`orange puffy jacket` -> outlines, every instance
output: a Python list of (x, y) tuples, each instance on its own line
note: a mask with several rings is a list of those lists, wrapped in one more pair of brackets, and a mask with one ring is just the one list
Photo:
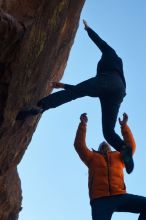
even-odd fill
[[(86, 145), (86, 124), (85, 124), (81, 122), (79, 125), (76, 135), (74, 144), (75, 148), (81, 159), (89, 169), (88, 183), (90, 200), (101, 197), (115, 195), (122, 194), (126, 193), (126, 187), (124, 181), (124, 175), (123, 171), (124, 165), (123, 161), (122, 161), (120, 152), (116, 151), (111, 151), (107, 153), (107, 157), (106, 161), (105, 158), (99, 151), (95, 152), (88, 149)], [(136, 146), (134, 138), (130, 129), (127, 124), (123, 126), (121, 126), (121, 132), (124, 139), (125, 143), (129, 144), (132, 148), (132, 152), (134, 153)]]

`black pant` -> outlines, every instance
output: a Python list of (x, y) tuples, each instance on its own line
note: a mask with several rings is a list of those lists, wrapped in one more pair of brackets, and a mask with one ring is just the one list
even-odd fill
[(54, 108), (70, 101), (86, 96), (95, 97), (99, 97), (101, 103), (102, 113), (102, 120), (103, 134), (108, 143), (112, 146), (117, 150), (120, 151), (121, 146), (124, 144), (123, 140), (115, 133), (114, 129), (117, 118), (117, 117), (121, 102), (123, 101), (123, 97), (125, 96), (125, 88), (121, 79), (119, 75), (115, 73), (105, 73), (101, 75), (96, 77), (91, 78), (78, 84), (74, 86), (68, 85), (65, 90), (60, 91), (52, 94), (40, 100), (37, 104), (46, 110), (50, 108)]
[(146, 220), (146, 197), (136, 195), (128, 194), (124, 194), (122, 195), (118, 195), (114, 196), (104, 197), (93, 200), (90, 202), (92, 211), (92, 219), (95, 220), (111, 220), (113, 212), (127, 212), (140, 214), (138, 220)]

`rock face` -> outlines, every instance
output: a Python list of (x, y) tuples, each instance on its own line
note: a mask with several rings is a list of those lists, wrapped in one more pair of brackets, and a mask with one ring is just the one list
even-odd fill
[(24, 121), (15, 121), (17, 113), (24, 107), (34, 105), (38, 100), (51, 92), (51, 88), (49, 86), (49, 81), (59, 81), (63, 74), (66, 65), (70, 50), (74, 40), (80, 16), (81, 10), (84, 4), (84, 0), (19, 0), (0, 0), (0, 220), (17, 220), (21, 209), (22, 196), (21, 189), (21, 183), (17, 171), (17, 165), (21, 160), (36, 128), (39, 118), (37, 115)]

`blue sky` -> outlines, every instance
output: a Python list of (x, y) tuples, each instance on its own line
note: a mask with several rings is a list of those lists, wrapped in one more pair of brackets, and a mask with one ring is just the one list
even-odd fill
[[(61, 106), (55, 109), (52, 109), (44, 113), (34, 134), (31, 142), (19, 166), (19, 172), (22, 183), (23, 196), (23, 200), (22, 204), (23, 208), (19, 218), (21, 220), (67, 220), (82, 219), (87, 220), (91, 219), (91, 213), (88, 194), (88, 170), (80, 160), (74, 149), (73, 144), (76, 131), (79, 121), (80, 114), (86, 112), (88, 116), (87, 144), (89, 148), (97, 148), (103, 138), (101, 127), (101, 112), (99, 100), (95, 98), (84, 97)], [(146, 0), (139, 1), (127, 0), (118, 1), (116, 0), (86, 0), (81, 16), (80, 22), (76, 37), (69, 58), (62, 82), (72, 84), (76, 84), (89, 78), (96, 75), (96, 66), (101, 54), (97, 47), (92, 43), (83, 27), (82, 20), (85, 19), (92, 28), (106, 41), (112, 46), (123, 60), (124, 66), (124, 70), (127, 83), (127, 95), (124, 100), (119, 112), (120, 117), (123, 112), (127, 112), (129, 116), (129, 125), (134, 135), (137, 145), (137, 149), (134, 157), (135, 165), (135, 169), (131, 175), (125, 174), (125, 180), (128, 192), (135, 194), (146, 196), (146, 165), (145, 161), (146, 155), (146, 105), (145, 101), (146, 91), (146, 69), (145, 65), (146, 45)], [(112, 216), (112, 220), (135, 220), (139, 217), (134, 214), (116, 213)], [(116, 126), (116, 131), (120, 134), (118, 122)]]

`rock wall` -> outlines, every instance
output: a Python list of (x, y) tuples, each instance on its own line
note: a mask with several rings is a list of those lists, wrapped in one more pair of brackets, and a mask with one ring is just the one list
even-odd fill
[(15, 121), (16, 116), (20, 110), (27, 106), (33, 106), (38, 100), (51, 92), (49, 84), (50, 81), (59, 81), (62, 77), (78, 26), (81, 11), (84, 4), (84, 0), (19, 0), (0, 0), (0, 85), (0, 220), (17, 220), (20, 212), (22, 199), (21, 184), (17, 171), (17, 165), (21, 160), (30, 142), (39, 120), (38, 116), (33, 117), (23, 121)]

